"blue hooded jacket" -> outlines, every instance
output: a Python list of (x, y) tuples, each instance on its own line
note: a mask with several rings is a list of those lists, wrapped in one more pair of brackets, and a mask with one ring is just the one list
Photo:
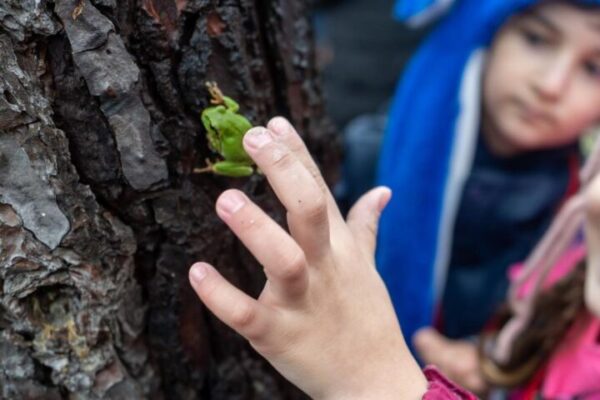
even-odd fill
[[(435, 310), (445, 281), (452, 240), (452, 231), (463, 187), (472, 165), (479, 126), (480, 100), (480, 79), (484, 61), (484, 53), (498, 29), (511, 16), (539, 2), (531, 0), (401, 0), (396, 3), (395, 13), (400, 18), (416, 24), (445, 12), (444, 17), (414, 55), (399, 84), (390, 112), (388, 126), (385, 134), (378, 171), (378, 182), (393, 189), (394, 196), (382, 215), (379, 229), (377, 259), (378, 268), (388, 288), (405, 335), (409, 340), (417, 329), (432, 324)], [(578, 2), (600, 5), (600, 0), (587, 0)]]

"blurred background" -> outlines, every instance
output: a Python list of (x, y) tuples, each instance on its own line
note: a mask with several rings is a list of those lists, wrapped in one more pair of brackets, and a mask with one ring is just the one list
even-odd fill
[(395, 19), (392, 14), (394, 0), (330, 0), (316, 2), (315, 21), (317, 40), (318, 64), (322, 72), (328, 114), (333, 120), (342, 139), (344, 150), (344, 161), (342, 177), (334, 190), (340, 207), (345, 211), (363, 193), (373, 186), (374, 182), (378, 152), (386, 122), (387, 108), (403, 69), (418, 44), (431, 27), (427, 26), (418, 29), (412, 28)]

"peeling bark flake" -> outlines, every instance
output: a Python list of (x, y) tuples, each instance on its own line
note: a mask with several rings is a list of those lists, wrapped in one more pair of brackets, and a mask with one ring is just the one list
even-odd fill
[(34, 234), (36, 238), (51, 249), (56, 249), (69, 230), (70, 226), (68, 219), (58, 206), (53, 192), (49, 185), (38, 176), (33, 169), (26, 153), (17, 142), (7, 135), (0, 135), (0, 202), (10, 204), (22, 220), (25, 227)]
[(146, 190), (168, 178), (168, 173), (165, 161), (158, 155), (150, 135), (150, 116), (138, 96), (127, 96), (115, 100), (104, 102), (101, 107), (103, 112), (107, 117), (114, 132), (120, 156), (123, 172), (130, 185), (137, 190)]
[(96, 49), (73, 54), (75, 63), (83, 75), (89, 90), (93, 96), (101, 96), (103, 95), (111, 97), (129, 92), (133, 89), (139, 78), (140, 71), (130, 55), (125, 48), (121, 39), (113, 33), (110, 33), (105, 44)]
[(96, 49), (105, 43), (107, 40), (109, 32), (114, 31), (114, 26), (111, 21), (90, 4), (88, 0), (84, 0), (79, 4), (82, 4), (81, 11), (77, 18), (73, 19), (74, 11), (78, 8), (79, 0), (59, 0), (55, 6), (55, 10), (61, 19), (66, 33), (74, 53), (79, 53), (84, 51)]

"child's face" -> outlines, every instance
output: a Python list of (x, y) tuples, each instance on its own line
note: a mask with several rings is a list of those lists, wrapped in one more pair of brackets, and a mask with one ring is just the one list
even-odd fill
[(521, 152), (555, 147), (573, 142), (584, 130), (600, 120), (600, 9), (581, 9), (563, 2), (545, 2), (532, 10), (514, 17), (502, 28), (493, 42), (485, 72), (483, 87), (483, 113), (482, 128), (483, 134), (492, 151), (499, 155), (513, 155)]

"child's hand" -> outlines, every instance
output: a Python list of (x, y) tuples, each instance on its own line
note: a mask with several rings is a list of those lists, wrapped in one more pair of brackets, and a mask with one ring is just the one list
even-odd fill
[(424, 363), (437, 366), (447, 377), (466, 389), (481, 395), (486, 391), (486, 385), (480, 372), (479, 354), (476, 345), (465, 340), (452, 340), (443, 336), (434, 329), (430, 328), (424, 328), (415, 333), (413, 340), (415, 347)]
[(266, 176), (278, 197), (285, 207), (291, 234), (287, 233), (240, 191), (228, 190), (219, 197), (216, 207), (218, 214), (264, 266), (267, 282), (257, 301), (231, 285), (210, 265), (198, 262), (190, 269), (190, 280), (199, 297), (216, 316), (243, 336), (288, 379), (315, 399), (418, 399), (426, 392), (426, 381), (406, 347), (390, 300), (384, 285), (375, 269), (374, 260), (375, 238), (379, 214), (391, 196), (389, 190), (381, 188), (373, 190), (360, 199), (351, 211), (347, 223), (343, 220), (316, 166), (294, 128), (284, 118), (274, 118), (266, 128), (252, 128), (243, 139), (246, 150)]

